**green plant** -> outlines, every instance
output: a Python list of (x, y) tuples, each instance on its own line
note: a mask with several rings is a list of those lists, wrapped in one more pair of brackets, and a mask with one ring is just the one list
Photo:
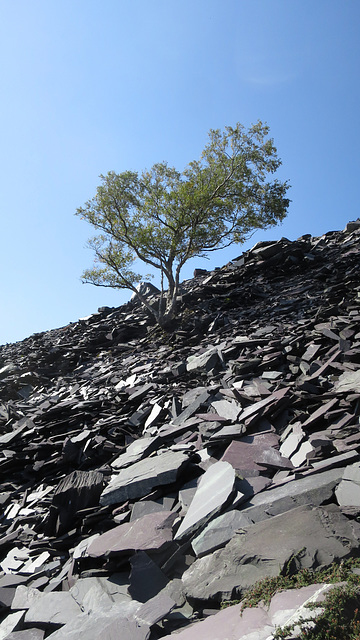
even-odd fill
[[(193, 161), (181, 172), (163, 162), (155, 164), (150, 170), (141, 173), (126, 171), (119, 174), (111, 172), (101, 177), (102, 181), (94, 197), (75, 213), (91, 224), (100, 234), (88, 242), (95, 253), (95, 266), (83, 273), (83, 282), (101, 286), (132, 290), (164, 329), (175, 318), (179, 289), (180, 271), (184, 264), (193, 257), (206, 257), (209, 252), (237, 243), (243, 243), (255, 229), (266, 229), (284, 220), (290, 200), (285, 196), (289, 185), (276, 179), (269, 180), (268, 176), (276, 171), (281, 163), (266, 124), (258, 122), (247, 130), (238, 122), (235, 127), (226, 127), (224, 131), (210, 129), (209, 140), (198, 161)], [(138, 259), (152, 269), (159, 270), (161, 279), (161, 292), (157, 304), (151, 304), (138, 288), (139, 281), (152, 276), (136, 273), (132, 268)]]
[(304, 569), (292, 575), (286, 572), (289, 568), (294, 557), (293, 555), (285, 568), (285, 575), (280, 574), (274, 577), (269, 577), (257, 582), (254, 586), (247, 591), (242, 601), (242, 611), (247, 607), (255, 607), (262, 601), (265, 605), (269, 605), (272, 597), (278, 592), (287, 589), (297, 589), (301, 587), (324, 582), (331, 583), (346, 581), (355, 586), (360, 583), (360, 577), (352, 572), (352, 568), (360, 567), (360, 559), (350, 559), (340, 562), (334, 562), (326, 568), (320, 570)]
[[(298, 640), (360, 640), (360, 576), (352, 570), (360, 567), (360, 558), (353, 558), (335, 562), (327, 567), (320, 570), (304, 569), (290, 576), (292, 561), (302, 552), (300, 551), (291, 558), (284, 568), (284, 575), (266, 578), (258, 582), (247, 592), (242, 600), (223, 602), (222, 608), (241, 602), (241, 612), (248, 607), (254, 607), (261, 603), (268, 607), (272, 598), (277, 592), (287, 589), (296, 589), (313, 584), (326, 583), (332, 584), (339, 583), (345, 583), (329, 590), (321, 604), (323, 611), (319, 616), (301, 620), (295, 624), (277, 628), (273, 636), (274, 640), (285, 640), (291, 636), (295, 626), (299, 626), (301, 630)], [(318, 608), (320, 604), (312, 603), (309, 608)]]
[[(285, 627), (277, 629), (273, 636), (274, 640), (277, 640), (289, 638), (295, 626), (300, 626), (300, 631), (299, 640), (359, 640), (360, 636), (360, 617), (358, 608), (360, 605), (360, 587), (352, 584), (346, 584), (337, 587), (333, 587), (326, 595), (324, 600), (321, 604), (323, 610), (321, 614), (306, 620), (301, 620), (295, 625)], [(314, 603), (308, 605), (310, 609), (317, 608), (320, 604)]]

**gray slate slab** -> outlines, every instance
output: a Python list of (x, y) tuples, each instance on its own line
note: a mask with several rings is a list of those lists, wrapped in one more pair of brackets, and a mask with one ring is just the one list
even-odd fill
[(17, 611), (9, 614), (0, 624), (0, 636), (1, 640), (5, 640), (10, 634), (17, 626), (22, 619), (24, 615), (24, 611)]
[(32, 603), (25, 615), (25, 623), (28, 624), (38, 625), (65, 624), (75, 618), (81, 613), (81, 609), (69, 592), (55, 592), (43, 593)]
[(226, 462), (217, 462), (210, 467), (200, 479), (195, 495), (191, 502), (188, 510), (175, 536), (176, 540), (183, 538), (204, 524), (222, 508), (233, 492), (235, 479), (235, 472), (232, 466)]
[(114, 476), (103, 492), (100, 498), (100, 504), (105, 505), (123, 502), (130, 499), (140, 498), (146, 495), (155, 487), (161, 485), (170, 484), (175, 481), (182, 467), (186, 465), (188, 457), (184, 452), (167, 451), (152, 457), (141, 460), (126, 468), (121, 470), (118, 475)]
[(188, 356), (186, 367), (188, 372), (200, 370), (209, 371), (213, 368), (220, 363), (218, 352), (216, 348), (211, 348), (202, 354), (197, 356)]
[(213, 402), (212, 401), (211, 405), (217, 414), (222, 418), (224, 418), (233, 422), (237, 420), (239, 415), (242, 410), (241, 405), (234, 401), (222, 400), (217, 400)]
[(339, 505), (344, 507), (351, 506), (360, 506), (360, 463), (358, 462), (346, 467), (343, 474), (343, 478), (335, 490), (336, 498)]
[(120, 469), (128, 466), (136, 462), (156, 449), (159, 442), (159, 438), (155, 437), (143, 437), (145, 438), (140, 438), (131, 443), (127, 448), (125, 453), (122, 454), (111, 463), (112, 469)]
[(119, 636), (123, 640), (147, 640), (150, 634), (149, 624), (141, 623), (134, 618), (134, 614), (139, 607), (139, 603), (132, 602), (127, 605), (115, 605), (110, 609), (103, 612), (97, 611), (93, 612), (91, 616), (84, 614), (80, 615), (70, 623), (65, 625), (60, 629), (49, 636), (52, 640), (78, 640), (83, 638), (87, 640), (119, 640)]
[(354, 549), (358, 548), (359, 524), (348, 520), (334, 504), (326, 508), (304, 505), (263, 522), (256, 523), (242, 533), (237, 533), (224, 548), (195, 561), (183, 575), (182, 580), (187, 598), (204, 601), (209, 600), (219, 601), (239, 597), (260, 579), (278, 575), (284, 566), (295, 556), (297, 569), (319, 566), (327, 566), (336, 558), (344, 558), (350, 555)]
[(197, 557), (201, 557), (225, 545), (232, 537), (238, 529), (245, 528), (252, 524), (250, 520), (241, 512), (236, 510), (232, 510), (213, 519), (199, 535), (194, 538), (191, 544), (194, 551)]
[(355, 392), (360, 393), (360, 370), (356, 371), (347, 371), (340, 375), (339, 379), (334, 385), (334, 392), (338, 393), (342, 393)]
[(27, 629), (22, 631), (15, 631), (6, 636), (6, 640), (43, 640), (45, 632), (44, 630), (36, 628)]
[(131, 568), (130, 577), (129, 593), (134, 600), (144, 603), (153, 598), (167, 585), (168, 579), (165, 575), (152, 559), (143, 551), (138, 551), (130, 559)]
[(244, 513), (254, 522), (262, 520), (274, 515), (278, 515), (295, 507), (306, 504), (317, 506), (328, 500), (332, 497), (335, 486), (342, 480), (343, 468), (336, 468), (314, 474), (303, 477), (298, 480), (294, 479), (274, 488), (270, 488), (257, 494), (241, 507)]

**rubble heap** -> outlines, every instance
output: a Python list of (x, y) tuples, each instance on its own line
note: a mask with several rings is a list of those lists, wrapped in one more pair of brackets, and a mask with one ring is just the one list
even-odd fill
[(115, 309), (106, 308), (67, 327), (35, 335), (19, 343), (0, 346), (0, 455), (2, 516), (0, 522), (0, 638), (12, 640), (109, 639), (153, 640), (176, 633), (180, 640), (216, 637), (216, 630), (230, 626), (226, 637), (239, 639), (240, 633), (262, 627), (269, 636), (275, 620), (269, 615), (256, 625), (244, 622), (235, 606), (217, 614), (221, 601), (238, 598), (261, 577), (277, 575), (285, 566), (317, 568), (359, 552), (360, 478), (360, 220), (317, 238), (304, 236), (295, 241), (261, 242), (228, 265), (211, 272), (196, 271), (194, 279), (182, 283), (179, 315), (172, 332), (164, 334), (135, 300)]

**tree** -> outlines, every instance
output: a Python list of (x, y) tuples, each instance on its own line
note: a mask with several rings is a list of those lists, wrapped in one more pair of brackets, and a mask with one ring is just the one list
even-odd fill
[[(285, 196), (289, 185), (276, 179), (268, 180), (269, 174), (274, 174), (281, 163), (272, 139), (268, 137), (269, 127), (260, 121), (247, 130), (239, 123), (234, 127), (226, 127), (224, 131), (210, 129), (209, 140), (198, 161), (193, 161), (181, 172), (164, 162), (155, 164), (152, 168), (141, 173), (126, 171), (119, 174), (112, 172), (100, 177), (102, 181), (94, 197), (75, 213), (90, 223), (100, 234), (88, 242), (95, 253), (94, 268), (83, 271), (83, 282), (100, 286), (133, 290), (161, 327), (167, 328), (176, 314), (181, 269), (190, 258), (207, 256), (209, 252), (226, 247), (233, 243), (241, 244), (257, 229), (266, 229), (284, 220), (290, 200)], [(151, 306), (146, 298), (137, 289), (138, 282), (153, 276), (137, 274), (133, 269), (137, 259), (160, 271), (161, 289), (157, 306)]]

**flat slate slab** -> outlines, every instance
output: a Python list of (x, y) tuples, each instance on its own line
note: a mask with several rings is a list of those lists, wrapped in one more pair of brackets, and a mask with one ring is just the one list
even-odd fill
[(242, 512), (255, 522), (277, 515), (301, 505), (308, 504), (317, 506), (330, 499), (333, 495), (334, 489), (341, 480), (343, 473), (343, 468), (335, 468), (319, 473), (311, 474), (297, 480), (295, 479), (286, 482), (282, 485), (270, 488), (255, 495), (246, 503), (242, 507)]
[(167, 450), (162, 453), (152, 457), (143, 459), (120, 471), (118, 475), (114, 476), (101, 495), (99, 504), (106, 505), (123, 502), (130, 499), (140, 498), (148, 494), (154, 487), (162, 485), (170, 484), (176, 480), (181, 469), (188, 461), (188, 456), (182, 452), (175, 452)]
[(201, 557), (225, 545), (230, 540), (237, 530), (247, 527), (253, 523), (242, 512), (235, 510), (231, 510), (213, 519), (197, 537), (191, 543), (193, 549), (197, 557)]
[(259, 522), (236, 534), (224, 548), (197, 560), (184, 572), (182, 579), (185, 593), (189, 599), (202, 601), (232, 599), (242, 596), (245, 590), (261, 579), (278, 575), (285, 565), (295, 558), (298, 569), (319, 566), (326, 566), (336, 559), (344, 558), (350, 555), (353, 549), (357, 549), (359, 544), (360, 525), (347, 519), (335, 505), (329, 505), (329, 509), (305, 505), (265, 521)]
[(112, 469), (120, 469), (128, 466), (138, 461), (146, 455), (148, 455), (155, 450), (159, 443), (160, 439), (157, 437), (146, 437), (137, 439), (133, 442), (127, 447), (126, 452), (117, 457), (111, 464)]
[(185, 537), (197, 529), (205, 523), (220, 510), (227, 501), (233, 492), (235, 479), (235, 472), (232, 466), (226, 462), (215, 462), (205, 473), (200, 480), (194, 496), (191, 502), (187, 512), (175, 536), (175, 541)]
[(70, 623), (65, 625), (60, 629), (56, 631), (48, 637), (52, 640), (78, 640), (82, 638), (89, 640), (117, 640), (120, 636), (122, 640), (147, 640), (150, 634), (150, 628), (148, 624), (139, 622), (134, 616), (139, 607), (139, 603), (134, 602), (127, 605), (114, 605), (111, 609), (104, 611), (94, 611), (91, 616), (84, 614), (79, 615)]
[(80, 606), (76, 602), (69, 592), (55, 592), (41, 593), (29, 608), (25, 615), (25, 623), (37, 625), (65, 624), (78, 616), (81, 612)]
[(101, 535), (92, 541), (87, 549), (87, 555), (91, 557), (98, 557), (105, 556), (111, 553), (129, 553), (139, 550), (148, 551), (155, 550), (159, 551), (167, 547), (172, 540), (172, 526), (177, 514), (172, 512), (162, 511), (161, 512), (151, 513), (133, 521), (119, 525)]

